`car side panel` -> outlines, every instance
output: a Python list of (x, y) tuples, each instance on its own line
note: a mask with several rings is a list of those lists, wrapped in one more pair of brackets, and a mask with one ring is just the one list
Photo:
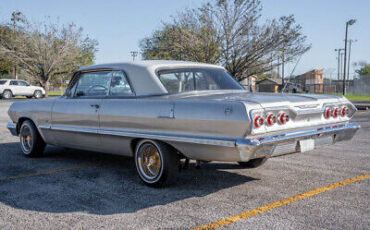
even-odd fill
[(18, 101), (13, 103), (10, 107), (8, 113), (13, 122), (17, 122), (19, 124), (20, 119), (29, 119), (33, 121), (38, 129), (45, 142), (49, 144), (55, 144), (54, 134), (50, 131), (51, 119), (51, 110), (53, 106), (55, 99), (50, 97), (49, 99), (37, 100)]
[[(176, 137), (180, 138), (191, 139), (207, 138), (218, 139), (234, 139), (245, 134), (249, 124), (244, 105), (240, 103), (208, 102), (197, 102), (189, 103), (185, 101), (174, 101), (166, 99), (154, 98), (136, 99), (104, 99), (101, 107), (99, 111), (100, 125), (101, 147), (100, 151), (123, 155), (132, 155), (130, 143), (133, 138), (147, 138), (161, 140), (168, 142), (169, 138), (176, 141)], [(182, 145), (183, 154), (191, 156), (196, 156), (198, 152), (195, 148), (186, 148), (186, 145)], [(193, 144), (186, 144), (190, 147)]]

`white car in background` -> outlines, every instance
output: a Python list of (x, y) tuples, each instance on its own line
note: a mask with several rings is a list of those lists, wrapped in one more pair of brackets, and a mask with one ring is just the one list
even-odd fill
[(45, 91), (42, 87), (30, 85), (28, 82), (22, 80), (10, 79), (0, 79), (0, 97), (7, 99), (11, 98), (15, 96), (25, 96), (29, 98), (35, 97), (37, 99), (41, 98), (45, 96)]

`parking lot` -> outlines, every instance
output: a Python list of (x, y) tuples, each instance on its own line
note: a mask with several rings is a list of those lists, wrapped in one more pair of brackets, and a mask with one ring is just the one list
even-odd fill
[(5, 127), (9, 119), (6, 111), (12, 101), (0, 100), (0, 229), (175, 229), (209, 228), (228, 229), (370, 229), (370, 112), (359, 111), (354, 118), (362, 127), (351, 142), (345, 142), (304, 153), (292, 154), (271, 158), (262, 167), (255, 169), (242, 169), (235, 163), (225, 163), (213, 162), (196, 169), (193, 161), (188, 169), (181, 171), (177, 185), (163, 189), (150, 188), (142, 184), (137, 177), (132, 159), (123, 157), (52, 147), (47, 147), (45, 156), (41, 158), (27, 158), (23, 156), (18, 143), (18, 138), (11, 136)]

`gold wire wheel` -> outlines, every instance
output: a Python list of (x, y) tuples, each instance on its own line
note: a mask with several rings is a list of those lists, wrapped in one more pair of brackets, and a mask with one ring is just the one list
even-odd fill
[(162, 164), (160, 154), (158, 150), (154, 145), (150, 143), (145, 143), (140, 149), (138, 155), (138, 165), (141, 173), (146, 179), (151, 180), (155, 179), (160, 173)]
[(33, 140), (30, 128), (26, 126), (25, 125), (22, 129), (21, 137), (21, 141), (22, 147), (25, 152), (30, 152), (32, 148), (33, 142)]

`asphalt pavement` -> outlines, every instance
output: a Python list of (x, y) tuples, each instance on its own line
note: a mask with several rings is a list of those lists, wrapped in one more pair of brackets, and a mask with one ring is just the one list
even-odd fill
[(269, 159), (265, 165), (256, 169), (243, 169), (235, 163), (212, 162), (197, 170), (193, 161), (189, 168), (180, 173), (177, 185), (161, 189), (150, 188), (142, 184), (137, 177), (133, 160), (129, 158), (48, 146), (46, 150), (45, 156), (40, 158), (27, 158), (22, 155), (17, 138), (10, 135), (5, 126), (8, 121), (7, 110), (11, 101), (0, 100), (0, 229), (189, 229), (199, 227), (225, 229), (370, 229), (370, 111), (359, 111), (354, 118), (362, 127), (352, 141), (344, 142), (303, 153), (285, 155)]

